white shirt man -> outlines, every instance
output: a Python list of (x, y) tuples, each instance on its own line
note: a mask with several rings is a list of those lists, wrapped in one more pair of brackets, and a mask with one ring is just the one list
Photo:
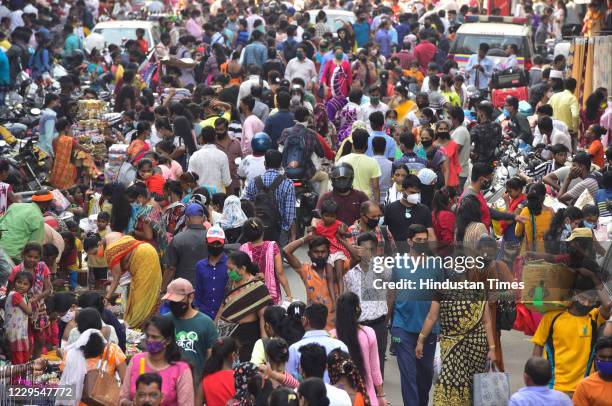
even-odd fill
[(295, 78), (300, 78), (304, 81), (307, 86), (311, 82), (316, 82), (318, 76), (316, 70), (315, 65), (313, 61), (307, 58), (300, 60), (297, 56), (296, 58), (291, 59), (287, 65), (285, 71), (285, 79), (291, 81)]
[[(555, 128), (558, 131), (568, 135), (569, 138), (569, 131), (567, 125), (561, 121), (556, 119), (552, 119), (554, 132)], [(541, 143), (545, 143), (544, 142), (543, 138), (538, 126), (536, 124), (533, 131), (534, 139), (532, 145), (534, 147)], [(554, 145), (555, 143), (550, 142), (549, 145)], [(570, 150), (571, 152), (571, 147)]]
[(241, 99), (246, 96), (251, 94), (251, 87), (254, 85), (261, 85), (263, 89), (269, 88), (267, 81), (260, 79), (259, 75), (250, 75), (247, 80), (243, 81), (240, 86), (239, 91), (236, 107), (239, 108)]
[(242, 159), (240, 164), (237, 170), (238, 175), (242, 178), (246, 179), (244, 191), (246, 192), (246, 188), (256, 177), (264, 174), (266, 170), (265, 167), (265, 156), (260, 156), (248, 155)]
[(357, 119), (366, 123), (368, 131), (370, 132), (372, 131), (369, 120), (369, 116), (373, 113), (379, 111), (385, 115), (388, 110), (388, 105), (380, 101), (379, 101), (377, 105), (373, 105), (370, 100), (368, 103), (361, 105), (358, 111)]
[(188, 171), (198, 174), (198, 186), (205, 186), (215, 189), (214, 193), (223, 192), (225, 187), (228, 187), (232, 181), (229, 168), (229, 162), (226, 154), (220, 150), (213, 144), (205, 144), (189, 158)]

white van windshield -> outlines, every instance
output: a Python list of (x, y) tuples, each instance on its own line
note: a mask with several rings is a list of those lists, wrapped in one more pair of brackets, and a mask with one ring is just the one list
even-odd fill
[(528, 47), (527, 38), (524, 36), (506, 36), (494, 35), (458, 33), (456, 39), (452, 48), (451, 53), (456, 54), (477, 54), (480, 43), (487, 43), (490, 47), (489, 54), (495, 56), (506, 56), (502, 53), (509, 44), (515, 44), (518, 48), (517, 56), (522, 57), (531, 57), (528, 53)]

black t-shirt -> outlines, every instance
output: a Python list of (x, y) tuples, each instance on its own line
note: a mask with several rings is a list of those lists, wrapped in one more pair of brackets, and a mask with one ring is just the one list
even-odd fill
[(385, 209), (384, 224), (387, 225), (395, 241), (406, 241), (408, 237), (408, 227), (413, 224), (420, 224), (428, 228), (432, 227), (432, 217), (430, 209), (422, 203), (411, 207), (404, 206), (399, 200), (388, 205)]

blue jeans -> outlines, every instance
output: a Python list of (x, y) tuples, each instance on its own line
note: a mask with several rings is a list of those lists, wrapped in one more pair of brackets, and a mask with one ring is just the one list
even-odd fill
[(423, 406), (427, 406), (433, 378), (433, 362), (437, 338), (436, 334), (430, 334), (425, 341), (423, 351), (423, 358), (417, 359), (415, 355), (415, 350), (418, 337), (418, 333), (410, 333), (404, 330), (393, 327), (391, 331), (392, 340), (395, 345), (398, 364), (400, 371), (402, 396), (404, 405)]
[(70, 289), (74, 291), (77, 287), (78, 283), (78, 274), (77, 272), (73, 270), (69, 270), (69, 277)]

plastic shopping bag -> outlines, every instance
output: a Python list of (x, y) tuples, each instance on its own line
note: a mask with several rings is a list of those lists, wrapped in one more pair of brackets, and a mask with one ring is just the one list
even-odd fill
[(509, 379), (507, 374), (499, 371), (495, 363), (487, 362), (487, 372), (483, 373), (478, 373), (474, 375), (473, 386), (473, 406), (507, 406), (510, 395), (510, 388)]

